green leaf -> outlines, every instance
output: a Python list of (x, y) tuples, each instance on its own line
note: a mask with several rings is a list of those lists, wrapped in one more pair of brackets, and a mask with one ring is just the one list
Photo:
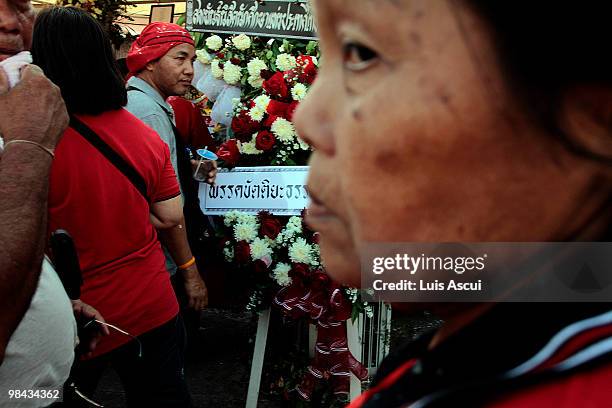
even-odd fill
[(318, 42), (314, 41), (310, 41), (306, 47), (306, 52), (307, 54), (311, 54), (316, 51), (316, 50), (318, 46)]

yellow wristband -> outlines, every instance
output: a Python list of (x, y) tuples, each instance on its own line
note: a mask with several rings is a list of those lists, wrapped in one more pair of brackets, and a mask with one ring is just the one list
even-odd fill
[(195, 261), (195, 257), (192, 256), (192, 257), (190, 260), (183, 264), (179, 266), (178, 265), (178, 269), (184, 270), (195, 264), (196, 260)]

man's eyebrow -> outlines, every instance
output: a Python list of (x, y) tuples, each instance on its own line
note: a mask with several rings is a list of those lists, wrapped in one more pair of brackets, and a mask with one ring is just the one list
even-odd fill
[(188, 56), (188, 53), (184, 51), (180, 51), (175, 55), (178, 57), (183, 57)]

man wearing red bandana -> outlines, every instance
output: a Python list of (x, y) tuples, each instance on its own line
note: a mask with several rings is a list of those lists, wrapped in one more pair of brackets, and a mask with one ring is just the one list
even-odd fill
[[(127, 64), (131, 77), (128, 81), (128, 102), (126, 109), (136, 116), (158, 133), (161, 139), (169, 146), (172, 164), (177, 175), (181, 172), (181, 166), (187, 159), (182, 156), (184, 149), (177, 149), (176, 127), (173, 109), (166, 101), (168, 97), (184, 95), (190, 86), (193, 75), (193, 61), (195, 57), (194, 41), (185, 29), (175, 24), (155, 22), (148, 25), (132, 45), (127, 57)], [(200, 275), (188, 242), (183, 220), (176, 228), (158, 231), (166, 256), (166, 266), (171, 275), (176, 275), (175, 280), (177, 293), (185, 294), (184, 304), (200, 312), (208, 303), (207, 288)], [(209, 175), (209, 182), (213, 182), (217, 170), (213, 170)], [(186, 195), (184, 184), (181, 188)]]

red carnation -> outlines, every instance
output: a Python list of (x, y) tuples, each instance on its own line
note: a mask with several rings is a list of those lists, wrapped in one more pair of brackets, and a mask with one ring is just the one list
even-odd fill
[(251, 118), (246, 110), (242, 110), (237, 116), (233, 118), (231, 126), (233, 132), (236, 137), (240, 140), (244, 142), (249, 141), (254, 133), (256, 133), (260, 128), (260, 124)]
[(298, 65), (302, 68), (302, 72), (299, 76), (299, 82), (309, 85), (313, 83), (316, 78), (317, 72), (317, 68), (313, 61), (312, 56), (305, 56), (303, 55), (296, 58)]
[(282, 229), (282, 226), (278, 219), (271, 217), (267, 217), (263, 219), (261, 217), (260, 222), (259, 234), (267, 237), (271, 239), (276, 239)]
[(289, 90), (284, 77), (284, 73), (278, 72), (263, 83), (263, 88), (269, 95), (282, 98), (287, 98), (289, 94)]
[(251, 252), (250, 245), (245, 241), (240, 241), (235, 245), (234, 250), (235, 258), (238, 263), (245, 264), (251, 261)]
[(220, 146), (216, 153), (219, 158), (224, 161), (227, 165), (232, 166), (236, 165), (240, 158), (240, 154), (237, 143), (237, 139), (230, 139), (224, 143)]
[(290, 104), (274, 100), (271, 100), (269, 104), (268, 103), (267, 112), (268, 114), (278, 116), (287, 119), (288, 111)]

